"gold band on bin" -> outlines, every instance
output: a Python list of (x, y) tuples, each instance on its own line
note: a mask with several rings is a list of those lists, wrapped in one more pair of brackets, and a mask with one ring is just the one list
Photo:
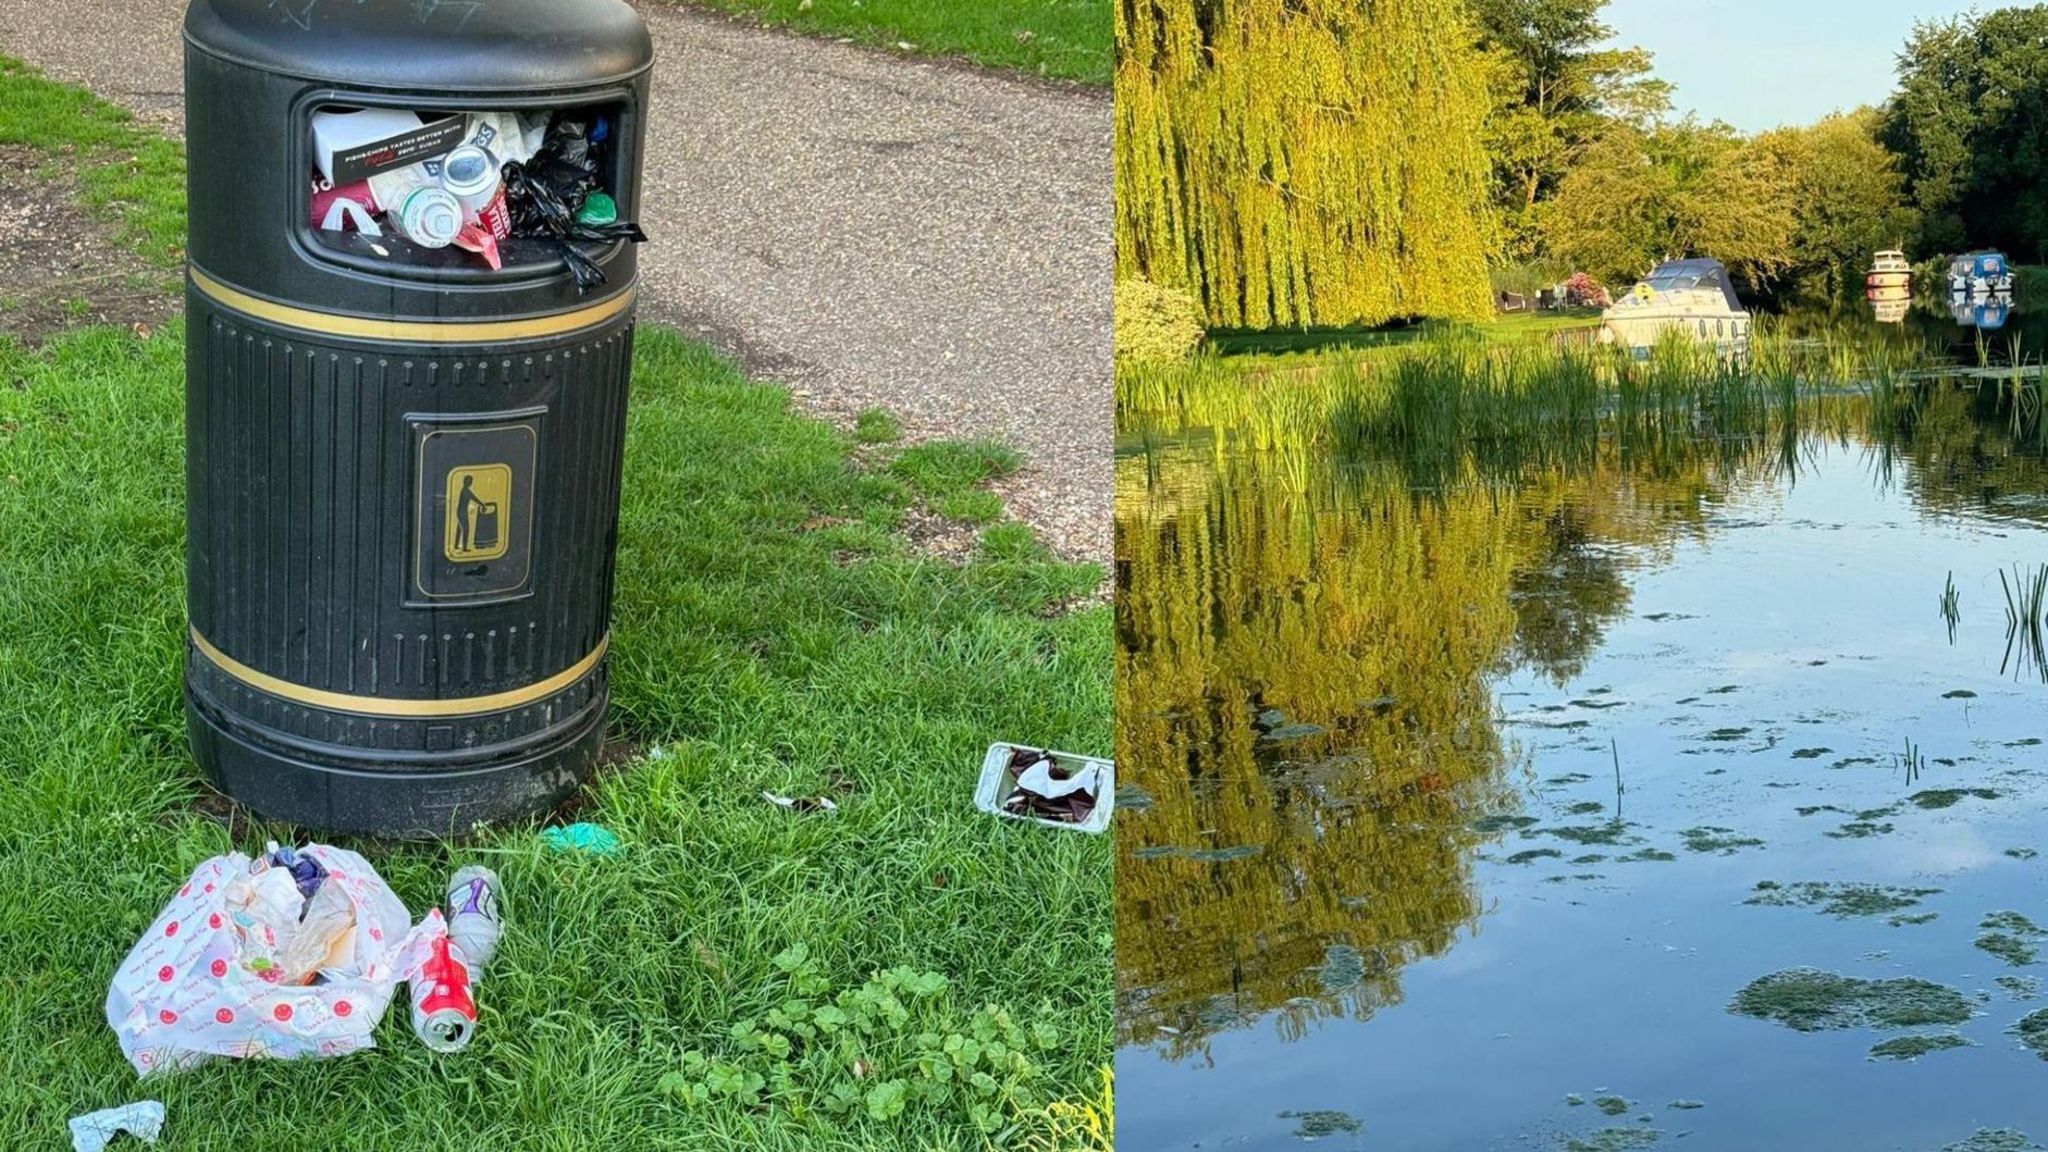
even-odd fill
[(421, 700), (353, 695), (300, 686), (259, 671), (232, 659), (212, 644), (194, 626), (189, 632), (195, 649), (228, 676), (258, 690), (277, 697), (324, 710), (387, 718), (425, 718), (470, 716), (508, 710), (543, 699), (570, 686), (592, 670), (602, 660), (608, 648), (609, 634), (601, 638), (594, 650), (564, 671), (528, 686), (484, 696)]
[(226, 285), (194, 267), (187, 266), (193, 286), (219, 304), (260, 320), (325, 335), (412, 343), (449, 344), (503, 341), (559, 335), (594, 326), (625, 311), (635, 300), (638, 287), (630, 287), (598, 303), (560, 313), (530, 318), (482, 321), (406, 320), (358, 317), (318, 311), (275, 303)]

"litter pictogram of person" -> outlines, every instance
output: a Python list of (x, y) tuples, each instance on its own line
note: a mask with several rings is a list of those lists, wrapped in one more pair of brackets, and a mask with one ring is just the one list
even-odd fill
[(501, 528), (503, 507), (509, 496), (510, 469), (502, 464), (453, 469), (448, 476), (448, 528), (444, 547), (449, 560), (461, 562), (489, 560), (505, 555), (506, 543)]

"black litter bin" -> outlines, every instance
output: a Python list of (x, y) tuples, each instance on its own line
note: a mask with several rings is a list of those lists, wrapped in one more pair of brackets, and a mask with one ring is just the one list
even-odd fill
[[(403, 193), (456, 144), (482, 144), (496, 166), (559, 123), (583, 131), (620, 220), (636, 218), (651, 44), (641, 19), (620, 0), (193, 0), (185, 19), (189, 219), (187, 306), (188, 650), (184, 688), (193, 753), (221, 790), (261, 813), (319, 829), (381, 835), (438, 835), (546, 809), (575, 788), (598, 754), (607, 697), (607, 645), (637, 270), (630, 242), (580, 241), (581, 278), (557, 240), (499, 239), (500, 268), (458, 245), (434, 245), (436, 191), (406, 226), (392, 205), (377, 236), (362, 219)], [(386, 181), (361, 208), (335, 208), (369, 172)]]

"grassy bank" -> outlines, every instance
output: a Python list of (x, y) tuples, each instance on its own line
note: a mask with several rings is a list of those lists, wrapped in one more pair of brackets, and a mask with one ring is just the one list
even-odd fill
[(1612, 435), (1647, 443), (1709, 432), (1749, 436), (1801, 415), (1810, 401), (1868, 394), (1888, 413), (1930, 363), (1932, 353), (1905, 340), (1867, 341), (1854, 329), (1789, 334), (1759, 319), (1745, 364), (1718, 359), (1710, 350), (1676, 337), (1661, 344), (1643, 361), (1603, 345), (1557, 348), (1540, 341), (1493, 341), (1462, 334), (1420, 339), (1365, 355), (1347, 351), (1285, 357), (1204, 357), (1177, 364), (1119, 367), (1115, 402), (1120, 435), (1140, 440), (1193, 426), (1256, 449), (1452, 454), (1469, 446), (1501, 446), (1515, 455)]
[(1505, 314), (1481, 323), (1433, 320), (1389, 326), (1295, 330), (1221, 330), (1209, 332), (1206, 344), (1217, 356), (1253, 356), (1277, 363), (1343, 353), (1367, 353), (1448, 339), (1466, 339), (1498, 344), (1545, 343), (1561, 332), (1598, 327), (1599, 309), (1569, 309), (1550, 312)]
[[(995, 822), (969, 806), (981, 748), (1003, 737), (1107, 754), (1111, 740), (1109, 611), (1082, 607), (1101, 573), (1055, 562), (1020, 524), (995, 521), (964, 565), (923, 558), (900, 531), (910, 509), (980, 521), (996, 514), (978, 484), (1013, 461), (985, 445), (900, 449), (879, 414), (855, 438), (793, 411), (784, 392), (751, 382), (707, 349), (661, 329), (643, 329), (634, 370), (614, 633), (613, 738), (632, 755), (584, 791), (579, 817), (616, 832), (624, 850), (608, 858), (547, 854), (531, 828), (500, 829), (463, 848), (361, 846), (417, 913), (456, 862), (488, 861), (506, 880), (507, 938), (480, 987), (481, 1038), (461, 1055), (432, 1057), (411, 1037), (402, 1003), (378, 1030), (379, 1051), (314, 1063), (227, 1061), (138, 1086), (100, 1013), (112, 969), (188, 869), (205, 857), (291, 832), (207, 816), (180, 715), (183, 592), (182, 334), (148, 336), (98, 327), (59, 333), (35, 351), (0, 342), (0, 781), (0, 1117), (0, 1147), (58, 1146), (66, 1116), (150, 1095), (169, 1106), (163, 1149), (966, 1148), (1070, 1141), (1100, 1109), (1111, 1027), (1110, 845), (1099, 839)], [(182, 174), (142, 163), (106, 208), (145, 249), (167, 232), (151, 213), (182, 208)], [(15, 70), (0, 71), (0, 109), (41, 108), (53, 139), (93, 131), (103, 107)], [(844, 997), (856, 1018), (839, 1045), (807, 1042), (789, 1016)], [(764, 802), (760, 792), (833, 796), (837, 812), (794, 813)]]
[(731, 13), (805, 33), (842, 37), (863, 43), (940, 56), (960, 57), (982, 65), (1095, 85), (1108, 85), (1112, 66), (1112, 23), (1110, 6), (1097, 0), (988, 0), (983, 4), (962, 0), (662, 0), (667, 3), (702, 7)]

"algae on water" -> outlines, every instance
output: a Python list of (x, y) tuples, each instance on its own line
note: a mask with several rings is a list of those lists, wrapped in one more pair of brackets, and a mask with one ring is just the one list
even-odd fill
[(1998, 799), (1999, 794), (1995, 790), (1979, 787), (1922, 790), (1908, 797), (1909, 802), (1923, 809), (1944, 809), (1952, 806), (1968, 796), (1986, 800)]
[(1721, 827), (1704, 826), (1687, 829), (1681, 833), (1686, 849), (1694, 852), (1730, 855), (1742, 848), (1762, 846), (1764, 842), (1759, 839), (1737, 835), (1733, 829)]
[(2042, 981), (2035, 977), (2007, 974), (1995, 977), (1994, 982), (2008, 993), (2014, 1001), (2026, 1001), (2034, 999), (2039, 995)]
[(1553, 836), (1583, 846), (1605, 845), (1609, 846), (1639, 842), (1626, 834), (1627, 822), (1617, 819), (1594, 825), (1569, 825), (1535, 829), (1536, 833)]
[[(1746, 904), (1755, 905), (1814, 907), (1822, 913), (1840, 918), (1883, 915), (1916, 906), (1923, 897), (1939, 894), (1940, 889), (1880, 885), (1863, 883), (1801, 882), (1786, 884), (1766, 880), (1759, 882)], [(1902, 918), (1894, 918), (1894, 923), (1905, 922)]]
[(1630, 1102), (1626, 1099), (1618, 1096), (1608, 1095), (1594, 1097), (1593, 1103), (1595, 1107), (1605, 1114), (1610, 1116), (1619, 1115), (1629, 1110)]
[(1791, 968), (1761, 976), (1740, 991), (1727, 1007), (1731, 1013), (1773, 1021), (1802, 1032), (1860, 1027), (1908, 1028), (1940, 1024), (1959, 1025), (1973, 1016), (1969, 998), (1952, 988), (1915, 977), (1868, 980), (1810, 968)]
[(1873, 1059), (1913, 1060), (1935, 1051), (1974, 1046), (1972, 1041), (1953, 1030), (1933, 1033), (1919, 1033), (1896, 1037), (1878, 1043), (1870, 1049), (1869, 1056)]
[(1333, 1110), (1308, 1110), (1304, 1111), (1283, 1111), (1278, 1114), (1279, 1118), (1297, 1120), (1297, 1125), (1293, 1135), (1305, 1140), (1313, 1140), (1343, 1133), (1357, 1133), (1363, 1128), (1359, 1120), (1345, 1112)]
[(2008, 1128), (1994, 1129), (1980, 1129), (1972, 1136), (1964, 1140), (1945, 1146), (1942, 1152), (2042, 1152), (2041, 1146), (2030, 1141), (2022, 1131)]
[(1987, 914), (1980, 923), (1981, 933), (1974, 942), (1976, 947), (2015, 966), (2030, 965), (2038, 959), (2038, 945), (2048, 934), (2022, 914), (2007, 910)]
[(1640, 1127), (1612, 1127), (1577, 1137), (1566, 1138), (1562, 1144), (1563, 1152), (1626, 1152), (1653, 1147), (1661, 1140), (1661, 1133), (1655, 1129)]

